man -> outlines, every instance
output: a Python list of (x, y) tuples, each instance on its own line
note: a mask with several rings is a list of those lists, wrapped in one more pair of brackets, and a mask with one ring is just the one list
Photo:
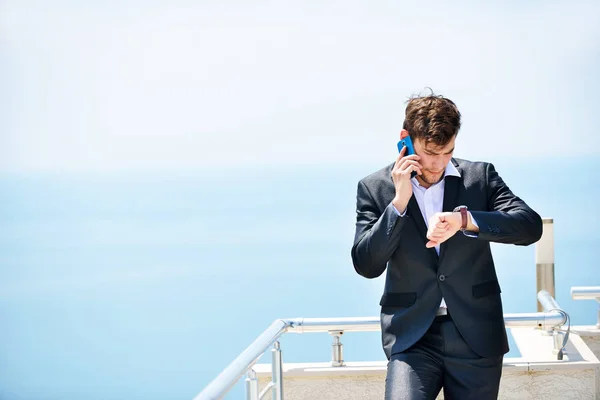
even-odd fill
[(499, 287), (489, 243), (494, 242), (528, 245), (538, 241), (542, 233), (541, 217), (510, 190), (490, 163), (452, 159), (456, 138), (461, 122), (461, 116), (455, 104), (448, 98), (432, 95), (409, 99), (400, 138), (411, 137), (416, 155), (407, 155), (404, 147), (394, 163), (362, 179), (358, 184), (356, 230), (352, 254), (355, 271), (367, 278), (377, 278), (387, 269), (385, 288), (380, 304), (383, 349), (389, 361), (386, 380), (386, 399), (434, 400), (443, 386), (445, 400), (497, 399), (504, 356), (508, 349)]

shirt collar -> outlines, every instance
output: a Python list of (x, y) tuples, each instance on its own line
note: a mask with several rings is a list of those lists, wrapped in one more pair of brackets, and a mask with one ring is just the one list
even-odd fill
[(445, 177), (450, 176), (458, 177), (459, 178), (461, 177), (460, 173), (454, 165), (451, 159), (450, 161), (447, 165), (445, 171)]

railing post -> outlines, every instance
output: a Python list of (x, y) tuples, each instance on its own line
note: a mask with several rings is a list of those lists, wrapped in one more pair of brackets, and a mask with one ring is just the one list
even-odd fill
[(558, 354), (562, 348), (563, 347), (564, 333), (556, 330), (553, 330), (552, 334), (553, 336), (553, 344), (554, 348), (553, 349), (553, 354)]
[[(554, 299), (555, 297), (554, 264), (554, 244), (553, 223), (553, 219), (549, 218), (543, 218), (543, 232), (541, 238), (536, 244), (536, 284), (537, 288), (536, 293), (542, 290), (547, 290)], [(537, 301), (537, 308), (538, 312), (544, 311), (542, 305)]]
[(246, 400), (259, 400), (259, 383), (255, 372), (252, 368), (247, 371), (247, 377), (245, 381), (246, 383)]
[(279, 341), (275, 341), (272, 351), (272, 380), (273, 384), (272, 391), (272, 400), (283, 400), (283, 388), (282, 355)]
[(332, 353), (332, 366), (336, 367), (340, 367), (345, 365), (344, 361), (343, 352), (343, 345), (340, 340), (342, 335), (343, 335), (344, 331), (339, 330), (337, 331), (329, 331), (329, 334), (333, 336)]

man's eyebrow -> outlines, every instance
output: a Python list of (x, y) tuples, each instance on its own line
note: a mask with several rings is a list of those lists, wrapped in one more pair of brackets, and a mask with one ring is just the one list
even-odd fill
[[(439, 155), (443, 153), (436, 152), (426, 149), (424, 149), (426, 153), (433, 155)], [(442, 154), (452, 154), (455, 148), (452, 148), (452, 149), (445, 153)]]

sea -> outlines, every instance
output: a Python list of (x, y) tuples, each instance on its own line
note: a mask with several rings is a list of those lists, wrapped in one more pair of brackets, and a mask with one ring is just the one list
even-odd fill
[[(366, 279), (355, 273), (349, 256), (354, 234), (356, 187), (358, 180), (385, 165), (234, 166), (182, 171), (82, 173), (1, 173), (0, 183), (0, 399), (88, 400), (127, 399), (192, 399), (277, 318), (377, 316), (384, 278)], [(597, 305), (592, 301), (572, 301), (570, 287), (600, 285), (598, 210), (600, 190), (596, 182), (600, 164), (598, 157), (564, 157), (490, 159), (511, 189), (544, 217), (554, 219), (556, 299), (575, 325), (596, 323)], [(535, 246), (492, 245), (506, 313), (536, 312)], [(327, 333), (287, 334), (281, 340), (284, 362), (321, 362), (331, 360), (331, 338)], [(345, 361), (384, 360), (379, 333), (348, 333), (343, 336)], [(228, 392), (227, 399), (243, 398), (243, 378)], [(520, 355), (513, 341), (508, 357)], [(260, 362), (269, 362), (268, 353)]]

